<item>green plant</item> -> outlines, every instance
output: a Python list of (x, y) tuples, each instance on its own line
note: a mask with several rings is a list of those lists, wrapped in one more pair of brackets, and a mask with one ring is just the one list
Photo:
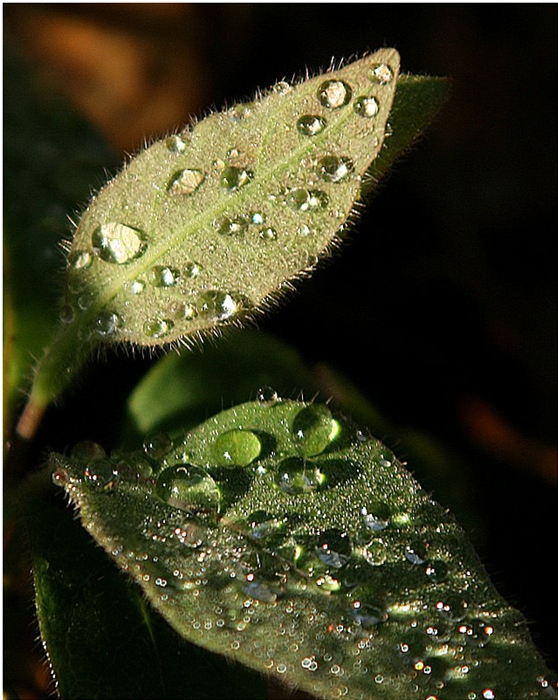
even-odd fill
[[(206, 366), (187, 355), (164, 357), (139, 383), (128, 400), (126, 422), (117, 448), (108, 454), (97, 442), (78, 440), (68, 454), (51, 454), (48, 467), (19, 486), (12, 501), (29, 528), (39, 623), (62, 697), (262, 697), (265, 674), (323, 698), (520, 698), (555, 697), (549, 673), (530, 640), (524, 619), (497, 594), (463, 533), (452, 517), (426, 494), (390, 450), (323, 403), (290, 400), (268, 387), (274, 375), (311, 391), (312, 381), (291, 350), (245, 332), (223, 353), (210, 354)], [(18, 337), (9, 357), (24, 357), (33, 343), (42, 351), (27, 405), (17, 425), (18, 442), (9, 456), (14, 468), (24, 464), (26, 443), (35, 435), (46, 407), (70, 385), (92, 354), (112, 342), (151, 346), (193, 340), (249, 320), (289, 287), (292, 279), (308, 273), (340, 237), (362, 199), (430, 119), (447, 95), (446, 81), (399, 75), (398, 54), (387, 49), (294, 87), (282, 82), (258, 101), (210, 116), (190, 130), (152, 144), (95, 197), (81, 219), (69, 250), (62, 324), (48, 344), (49, 323), (30, 340)], [(256, 399), (201, 420), (212, 400), (210, 376), (235, 359), (239, 365), (235, 400)], [(65, 512), (54, 508), (43, 497), (51, 478), (69, 494), (87, 531), (139, 586), (124, 577)], [(18, 310), (38, 309), (18, 279)], [(9, 406), (27, 371), (22, 361), (10, 383)], [(238, 667), (182, 642), (183, 638), (243, 665)], [(159, 611), (179, 636), (164, 624), (152, 607)], [(219, 683), (205, 676), (217, 669)]]

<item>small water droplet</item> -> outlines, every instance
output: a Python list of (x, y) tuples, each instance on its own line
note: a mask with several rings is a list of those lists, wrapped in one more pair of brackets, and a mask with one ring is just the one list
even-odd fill
[(144, 252), (146, 248), (146, 244), (143, 234), (139, 229), (119, 223), (112, 222), (97, 227), (92, 235), (92, 244), (96, 252), (101, 259), (107, 262), (117, 264), (123, 264), (141, 256)]
[(92, 264), (93, 258), (90, 252), (86, 251), (76, 251), (71, 253), (69, 259), (69, 263), (72, 268), (76, 270), (81, 270), (89, 268)]
[(445, 596), (436, 602), (435, 607), (442, 617), (451, 621), (460, 621), (464, 619), (467, 613), (468, 607), (468, 602), (460, 594), (447, 593)]
[(173, 466), (163, 470), (158, 476), (155, 489), (159, 498), (174, 507), (195, 512), (214, 513), (219, 512), (221, 495), (218, 486), (212, 477), (204, 470), (198, 467), (186, 464)]
[(353, 107), (354, 110), (357, 115), (367, 118), (373, 118), (378, 114), (379, 108), (379, 102), (375, 97), (359, 96), (355, 101)]
[(424, 570), (428, 580), (434, 583), (438, 583), (442, 582), (447, 579), (448, 573), (448, 565), (444, 562), (440, 560), (436, 560), (428, 563)]
[(199, 263), (193, 261), (186, 264), (183, 269), (184, 276), (190, 278), (194, 278), (198, 277), (201, 273), (203, 268)]
[(121, 319), (115, 312), (101, 312), (93, 321), (91, 329), (92, 333), (98, 336), (104, 337), (108, 337), (115, 334), (119, 328), (121, 323)]
[(276, 481), (279, 487), (285, 492), (289, 494), (302, 494), (316, 491), (322, 488), (326, 483), (326, 477), (320, 470), (318, 466), (314, 463), (298, 457), (292, 457), (284, 459), (280, 462), (276, 476)]
[(326, 120), (319, 116), (313, 115), (304, 115), (297, 120), (297, 129), (299, 133), (305, 136), (315, 136), (323, 132), (327, 125)]
[(351, 608), (352, 618), (365, 629), (371, 629), (384, 622), (388, 619), (387, 613), (383, 607), (379, 605), (367, 603), (363, 603), (362, 601), (357, 600), (352, 603)]
[(290, 191), (287, 196), (286, 202), (292, 209), (303, 212), (323, 210), (329, 205), (329, 198), (327, 194), (321, 190), (309, 190), (298, 188)]
[(220, 235), (238, 235), (243, 233), (248, 229), (249, 221), (250, 220), (243, 216), (230, 217), (224, 216), (215, 220), (214, 225)]
[(388, 64), (383, 63), (373, 65), (370, 69), (369, 74), (370, 81), (381, 85), (385, 85), (393, 80), (394, 74), (391, 68)]
[(372, 566), (380, 566), (385, 563), (387, 556), (387, 546), (385, 541), (381, 537), (376, 537), (366, 545), (363, 552), (365, 560)]
[(185, 151), (186, 145), (182, 138), (177, 135), (172, 135), (166, 139), (165, 144), (167, 148), (170, 152), (177, 153), (181, 153)]
[(426, 563), (427, 559), (427, 545), (423, 542), (419, 541), (415, 541), (405, 546), (405, 557), (411, 564), (416, 565), (422, 565)]
[(318, 556), (326, 565), (337, 569), (342, 567), (349, 562), (352, 554), (352, 545), (349, 535), (341, 530), (337, 529), (329, 529), (320, 534), (316, 547), (316, 551)]
[(146, 322), (143, 327), (143, 331), (148, 337), (157, 339), (166, 336), (171, 331), (174, 326), (174, 322), (170, 319), (156, 319), (151, 321)]
[(267, 603), (275, 603), (277, 599), (277, 594), (268, 583), (260, 579), (255, 573), (251, 572), (245, 576), (245, 579), (241, 585), (242, 591), (252, 598)]
[(80, 309), (84, 311), (88, 309), (93, 301), (94, 295), (90, 292), (86, 292), (79, 295), (77, 300), (77, 304)]
[(219, 466), (231, 466), (246, 467), (259, 457), (262, 447), (259, 437), (253, 432), (249, 430), (233, 429), (218, 436), (214, 443), (213, 449), (213, 453)]
[(87, 464), (84, 470), (84, 479), (88, 482), (103, 488), (111, 486), (117, 478), (114, 473), (113, 464), (109, 459), (95, 459)]
[(306, 456), (313, 456), (322, 453), (331, 443), (339, 433), (339, 425), (332, 415), (328, 407), (324, 404), (313, 404), (305, 407), (297, 413), (292, 422), (292, 436), (301, 453)]
[(319, 666), (314, 654), (313, 656), (308, 656), (303, 658), (301, 662), (301, 666), (306, 670), (313, 672), (317, 670)]
[(278, 393), (276, 390), (269, 386), (264, 386), (259, 389), (256, 397), (259, 404), (263, 407), (270, 407), (276, 405), (280, 400)]
[(70, 304), (66, 304), (61, 307), (60, 313), (60, 319), (63, 323), (67, 324), (72, 323), (75, 317), (75, 310)]
[(279, 81), (272, 87), (272, 91), (277, 94), (281, 94), (281, 95), (289, 93), (292, 89), (292, 86), (286, 81)]
[(67, 470), (61, 468), (57, 468), (53, 473), (51, 478), (53, 483), (57, 486), (64, 486), (70, 482), (70, 476)]
[(208, 290), (200, 295), (198, 299), (197, 306), (200, 315), (213, 322), (217, 322), (227, 320), (234, 316), (239, 310), (239, 304), (230, 294), (217, 290)]
[(262, 213), (258, 212), (253, 212), (250, 217), (250, 221), (254, 224), (259, 225), (263, 224), (265, 220), (265, 216)]
[(263, 510), (259, 510), (250, 514), (247, 519), (248, 525), (250, 529), (250, 535), (258, 540), (267, 540), (276, 536), (284, 532), (287, 524), (287, 517), (275, 517)]
[(267, 241), (273, 241), (277, 239), (277, 233), (275, 229), (270, 227), (268, 227), (260, 230), (258, 235), (262, 240)]
[(155, 460), (160, 460), (172, 449), (172, 442), (169, 435), (163, 432), (158, 432), (148, 436), (143, 443), (143, 450), (147, 456)]
[(128, 481), (137, 481), (149, 478), (153, 472), (152, 466), (143, 454), (127, 454), (123, 459), (118, 459), (118, 455), (113, 453), (111, 457), (117, 460), (113, 471), (121, 478)]
[(320, 176), (324, 181), (337, 183), (345, 180), (350, 176), (354, 169), (354, 166), (352, 162), (348, 157), (342, 156), (327, 155), (321, 158), (318, 162), (317, 169)]
[(160, 265), (152, 266), (147, 273), (147, 279), (149, 283), (156, 287), (171, 287), (177, 284), (180, 278), (180, 274), (178, 270), (167, 266)]
[(348, 104), (352, 96), (352, 90), (346, 82), (335, 79), (330, 79), (320, 85), (317, 95), (320, 102), (324, 107), (331, 109), (337, 109)]
[(167, 187), (167, 191), (174, 195), (190, 195), (197, 191), (197, 190), (205, 180), (205, 173), (197, 169), (186, 168), (174, 173)]
[(77, 442), (71, 449), (71, 457), (79, 460), (86, 461), (100, 460), (106, 457), (106, 453), (103, 447), (94, 441), (88, 440)]
[(129, 284), (129, 288), (132, 293), (132, 294), (137, 295), (141, 294), (144, 290), (145, 288), (145, 282), (141, 279), (137, 279), (133, 281)]
[(247, 103), (238, 103), (231, 108), (228, 112), (229, 116), (233, 122), (237, 123), (251, 116), (252, 112), (252, 105)]
[(225, 167), (221, 174), (220, 183), (222, 189), (230, 193), (234, 192), (249, 182), (254, 176), (253, 172), (244, 168), (229, 165)]
[(458, 628), (458, 632), (463, 635), (467, 643), (478, 648), (482, 648), (488, 644), (494, 632), (494, 627), (482, 619), (476, 618), (469, 624), (461, 624)]

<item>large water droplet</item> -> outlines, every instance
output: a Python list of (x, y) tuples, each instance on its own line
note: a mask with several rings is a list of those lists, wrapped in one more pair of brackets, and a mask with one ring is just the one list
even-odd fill
[(433, 583), (438, 583), (442, 582), (447, 579), (448, 573), (448, 565), (444, 561), (438, 560), (433, 560), (428, 563), (425, 568), (424, 571), (429, 581)]
[(351, 611), (352, 615), (356, 622), (361, 625), (364, 629), (370, 629), (375, 627), (381, 623), (386, 621), (388, 616), (385, 610), (382, 606), (356, 600), (352, 602)]
[(377, 537), (367, 544), (363, 552), (365, 560), (372, 566), (380, 566), (385, 563), (387, 556), (387, 546), (385, 541), (381, 538)]
[(355, 100), (353, 107), (356, 114), (366, 118), (373, 118), (378, 114), (379, 108), (378, 100), (375, 97), (361, 96)]
[(70, 254), (69, 259), (69, 263), (71, 268), (75, 270), (80, 270), (89, 268), (92, 264), (93, 258), (90, 252), (86, 251), (75, 251)]
[(424, 542), (418, 541), (414, 541), (405, 546), (405, 557), (412, 565), (422, 565), (426, 563), (428, 557), (427, 552), (427, 546)]
[(204, 470), (195, 466), (182, 464), (165, 469), (158, 475), (156, 485), (156, 492), (159, 497), (171, 506), (197, 513), (215, 513), (219, 511), (221, 495), (218, 486), (211, 476)]
[(468, 610), (468, 602), (461, 595), (452, 593), (447, 593), (444, 597), (437, 601), (435, 605), (436, 610), (440, 613), (443, 618), (452, 621), (460, 621), (464, 619)]
[(233, 429), (218, 436), (214, 444), (213, 451), (216, 461), (219, 466), (231, 466), (246, 467), (259, 457), (262, 446), (259, 437), (253, 432), (249, 430)]
[(313, 404), (304, 408), (296, 414), (293, 420), (292, 427), (292, 436), (301, 453), (306, 456), (311, 456), (319, 454), (325, 450), (335, 438), (339, 431), (339, 425), (332, 415), (328, 407), (323, 404)]
[(349, 562), (352, 554), (352, 546), (349, 535), (341, 530), (337, 529), (331, 529), (325, 531), (319, 536), (316, 549), (319, 558), (328, 566), (335, 568), (340, 568)]
[(287, 196), (286, 202), (292, 209), (303, 212), (323, 210), (329, 205), (329, 198), (327, 194), (320, 190), (309, 190), (296, 188), (290, 191)]
[(291, 457), (283, 460), (278, 466), (278, 471), (276, 477), (276, 481), (279, 487), (285, 492), (289, 494), (302, 494), (315, 491), (323, 487), (326, 483), (326, 477), (320, 470), (318, 466), (314, 463), (298, 457)]
[(177, 135), (172, 135), (166, 139), (165, 144), (168, 150), (173, 153), (181, 153), (185, 151), (186, 145), (182, 138)]
[(349, 85), (343, 81), (335, 79), (330, 79), (320, 85), (317, 95), (320, 102), (325, 108), (336, 109), (348, 104), (352, 96), (352, 91)]
[(188, 168), (175, 172), (167, 188), (168, 192), (175, 195), (191, 195), (198, 189), (205, 179), (205, 174), (201, 171), (197, 169), (191, 169)]
[(235, 299), (228, 293), (218, 290), (208, 290), (200, 295), (197, 302), (198, 311), (200, 315), (209, 320), (215, 322), (227, 320), (234, 316), (239, 311), (239, 305)]
[(341, 182), (345, 180), (350, 176), (354, 169), (354, 166), (352, 162), (348, 157), (342, 156), (327, 155), (320, 159), (317, 167), (318, 173), (323, 180), (327, 182)]
[(221, 188), (227, 192), (233, 192), (245, 185), (254, 177), (254, 173), (251, 171), (246, 169), (233, 166), (228, 166), (222, 171), (220, 181)]
[(253, 572), (246, 575), (245, 579), (241, 585), (242, 591), (252, 598), (267, 603), (274, 603), (277, 599), (277, 594), (273, 589), (266, 581), (261, 579), (258, 575)]
[(327, 124), (326, 120), (321, 117), (314, 115), (304, 115), (297, 120), (297, 129), (303, 136), (315, 136), (323, 132)]
[(179, 271), (173, 268), (161, 265), (152, 266), (147, 273), (147, 279), (152, 286), (161, 287), (170, 287), (176, 285), (180, 277)]
[(101, 259), (107, 262), (117, 264), (123, 264), (141, 256), (146, 248), (145, 238), (139, 229), (119, 223), (112, 222), (97, 227), (92, 235), (92, 244), (96, 252)]
[(77, 442), (72, 448), (71, 453), (71, 457), (84, 461), (100, 460), (106, 457), (106, 453), (103, 447), (94, 441), (88, 440)]

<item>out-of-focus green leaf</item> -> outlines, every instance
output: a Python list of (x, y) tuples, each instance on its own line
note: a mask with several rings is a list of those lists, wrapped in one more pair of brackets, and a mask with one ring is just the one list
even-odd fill
[(75, 446), (70, 457), (52, 455), (53, 480), (64, 488), (78, 510), (83, 524), (114, 560), (139, 583), (149, 600), (181, 635), (197, 644), (323, 698), (447, 700), (502, 698), (530, 700), (554, 697), (553, 680), (530, 639), (525, 619), (495, 591), (465, 534), (447, 511), (431, 499), (385, 446), (345, 420), (334, 416), (326, 405), (283, 400), (269, 395), (222, 412), (173, 441), (161, 434), (146, 441), (143, 452), (106, 456), (100, 446), (87, 442)]

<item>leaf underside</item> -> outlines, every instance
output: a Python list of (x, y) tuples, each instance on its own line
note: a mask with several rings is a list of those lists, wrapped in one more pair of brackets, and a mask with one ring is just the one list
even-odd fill
[(269, 394), (221, 413), (173, 441), (161, 434), (148, 438), (142, 451), (106, 456), (97, 444), (77, 444), (69, 458), (55, 453), (51, 458), (54, 482), (64, 487), (79, 511), (83, 525), (119, 565), (138, 582), (150, 602), (184, 638), (288, 684), (324, 698), (476, 700), (544, 698), (555, 697), (548, 671), (534, 648), (522, 615), (508, 606), (493, 587), (467, 539), (450, 514), (430, 498), (387, 448), (342, 418), (334, 417), (326, 405), (283, 400)]

